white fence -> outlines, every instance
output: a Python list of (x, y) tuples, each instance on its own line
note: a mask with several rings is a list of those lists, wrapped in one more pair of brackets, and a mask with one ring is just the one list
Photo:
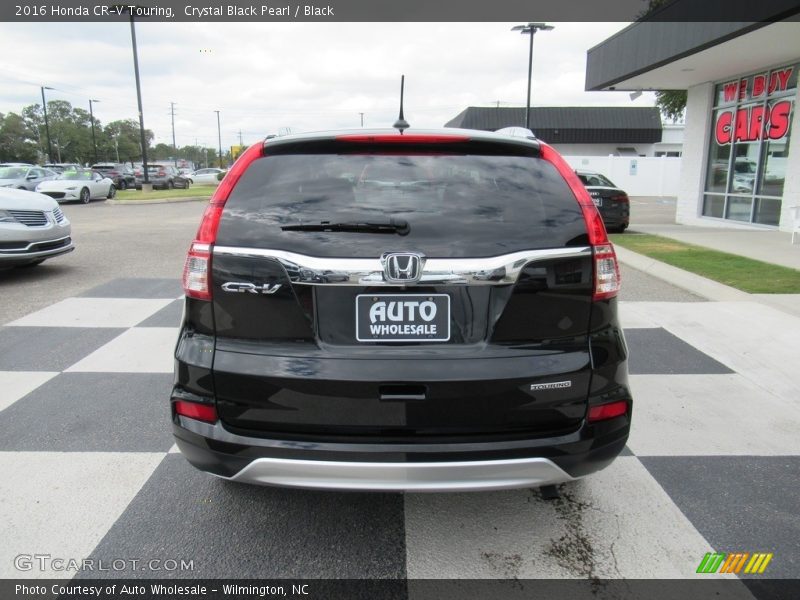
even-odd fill
[(595, 171), (604, 175), (631, 196), (677, 196), (680, 182), (680, 173), (681, 157), (637, 157), (615, 156), (609, 156), (565, 156), (566, 161), (574, 168), (580, 170)]

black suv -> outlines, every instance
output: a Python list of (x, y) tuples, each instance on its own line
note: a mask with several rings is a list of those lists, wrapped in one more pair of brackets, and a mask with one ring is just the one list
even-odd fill
[(91, 166), (91, 169), (98, 171), (106, 177), (110, 178), (114, 182), (114, 186), (119, 190), (124, 190), (135, 186), (135, 178), (133, 170), (130, 166), (120, 163), (98, 163)]
[(185, 311), (177, 345), (175, 380), (170, 403), (178, 448), (195, 467), (233, 481), (312, 488), (437, 491), (494, 489), (548, 485), (572, 480), (608, 466), (622, 450), (629, 433), (632, 401), (627, 381), (627, 349), (617, 315), (618, 264), (599, 213), (574, 172), (552, 148), (532, 139), (450, 128), (442, 131), (362, 131), (277, 137), (250, 147), (237, 161), (211, 197), (184, 268)]

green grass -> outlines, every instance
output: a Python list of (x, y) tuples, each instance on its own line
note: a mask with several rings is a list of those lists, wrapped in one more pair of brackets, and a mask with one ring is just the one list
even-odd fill
[(610, 238), (614, 244), (655, 259), (749, 293), (775, 294), (800, 293), (800, 270), (789, 268), (681, 242), (660, 236), (648, 234), (626, 234), (611, 235)]
[(197, 197), (202, 198), (209, 198), (215, 189), (213, 186), (192, 186), (188, 189), (156, 190), (146, 193), (140, 190), (131, 189), (118, 191), (114, 199), (122, 201), (131, 200), (145, 201), (152, 200), (159, 200), (177, 198)]

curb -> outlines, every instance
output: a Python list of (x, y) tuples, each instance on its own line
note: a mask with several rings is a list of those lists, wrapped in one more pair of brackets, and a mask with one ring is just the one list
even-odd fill
[(132, 200), (125, 200), (107, 199), (105, 202), (110, 205), (141, 205), (164, 204), (186, 202), (207, 201), (211, 198), (203, 196), (204, 197), (193, 197), (171, 198), (150, 199)]
[(616, 245), (615, 250), (620, 261), (630, 267), (637, 269), (664, 281), (700, 296), (711, 301), (723, 301), (753, 302), (763, 305), (795, 317), (800, 317), (800, 294), (751, 294), (675, 267)]
[(662, 262), (619, 246), (614, 245), (619, 260), (623, 263), (676, 286), (712, 301), (759, 301), (753, 295)]

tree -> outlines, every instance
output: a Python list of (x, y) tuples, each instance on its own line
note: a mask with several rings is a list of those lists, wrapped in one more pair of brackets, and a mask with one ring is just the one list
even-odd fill
[(38, 162), (38, 154), (37, 133), (31, 129), (22, 116), (12, 112), (4, 116), (0, 112), (0, 161), (28, 162), (33, 163)]
[(682, 119), (685, 111), (687, 99), (687, 90), (663, 90), (656, 92), (656, 104), (664, 116), (674, 122)]
[[(104, 127), (103, 131), (104, 143), (102, 149), (102, 156), (110, 160), (119, 160), (123, 162), (141, 161), (142, 155), (140, 144), (140, 133), (138, 121), (131, 119), (113, 121)], [(153, 131), (145, 128), (145, 140), (148, 147), (148, 152), (154, 137)]]

